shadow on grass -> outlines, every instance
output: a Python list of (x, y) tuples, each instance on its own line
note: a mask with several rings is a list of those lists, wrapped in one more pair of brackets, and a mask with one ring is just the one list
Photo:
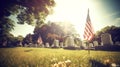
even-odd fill
[(74, 47), (70, 46), (69, 47), (65, 47), (62, 49), (71, 50), (82, 50), (78, 47)]
[(95, 60), (89, 60), (89, 61), (91, 65), (91, 67), (110, 67), (109, 63), (108, 65), (104, 65), (104, 64)]
[(96, 50), (109, 51), (115, 51), (116, 53), (116, 51), (119, 52), (120, 52), (120, 45), (105, 45), (103, 46), (96, 46), (95, 49)]
[(28, 50), (24, 50), (24, 52), (29, 52), (34, 50), (30, 49)]

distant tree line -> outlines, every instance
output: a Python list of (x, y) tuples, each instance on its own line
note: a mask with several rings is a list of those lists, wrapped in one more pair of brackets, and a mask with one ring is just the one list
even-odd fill
[(97, 31), (95, 36), (94, 40), (96, 40), (100, 42), (101, 40), (101, 34), (107, 33), (111, 34), (112, 40), (114, 43), (118, 41), (120, 42), (120, 27), (114, 26), (107, 26), (103, 28), (99, 31)]
[[(37, 43), (38, 38), (41, 37), (43, 42), (43, 44), (48, 43), (51, 45), (52, 45), (55, 39), (60, 40), (58, 41), (63, 42), (65, 38), (65, 36), (70, 35), (74, 35), (70, 32), (73, 31), (75, 30), (75, 29), (71, 27), (68, 28), (68, 30), (65, 30), (64, 24), (63, 26), (60, 26), (60, 24), (52, 23), (53, 22), (45, 24), (44, 24), (40, 26), (36, 26), (34, 30), (34, 34), (30, 34), (26, 35), (27, 36), (23, 39), (23, 43), (30, 44), (28, 43), (33, 43), (33, 44)], [(69, 30), (70, 30), (72, 31), (68, 31)]]

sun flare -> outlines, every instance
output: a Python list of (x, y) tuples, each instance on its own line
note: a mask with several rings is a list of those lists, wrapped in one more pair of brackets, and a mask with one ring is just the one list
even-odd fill
[[(93, 28), (95, 24), (96, 26), (96, 23), (95, 23), (98, 17), (97, 15), (99, 14), (95, 11), (96, 5), (95, 7), (96, 3), (95, 4), (93, 0), (55, 0), (56, 4), (56, 6), (54, 8), (54, 12), (53, 14), (48, 16), (47, 19), (47, 21), (58, 22), (67, 22), (65, 21), (72, 23), (75, 27), (76, 30), (78, 34), (80, 34), (81, 39), (83, 39), (82, 35), (83, 35), (85, 23), (86, 21), (88, 7), (90, 11), (90, 15), (91, 21), (93, 25)], [(99, 29), (100, 28), (96, 28), (95, 31)]]

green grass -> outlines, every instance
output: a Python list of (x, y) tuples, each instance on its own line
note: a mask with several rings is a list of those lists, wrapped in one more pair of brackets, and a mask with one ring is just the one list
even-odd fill
[(0, 67), (53, 67), (54, 64), (59, 64), (57, 63), (62, 62), (67, 65), (66, 61), (69, 60), (70, 62), (68, 66), (73, 67), (91, 67), (99, 65), (105, 65), (114, 63), (119, 64), (120, 64), (120, 52), (100, 51), (90, 51), (90, 55), (89, 55), (87, 50), (69, 50), (59, 49), (43, 48), (27, 48), (18, 47), (14, 48), (0, 48)]

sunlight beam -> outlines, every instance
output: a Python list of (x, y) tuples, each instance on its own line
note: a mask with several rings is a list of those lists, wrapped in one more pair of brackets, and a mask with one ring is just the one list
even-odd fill
[[(91, 21), (92, 22), (94, 29), (95, 27), (95, 33), (98, 29), (99, 31), (99, 27), (96, 27), (94, 26), (100, 24), (97, 22), (101, 20), (102, 19), (98, 19), (103, 15), (98, 15), (100, 14), (98, 10), (96, 12), (96, 8), (97, 10), (99, 6), (100, 5), (95, 2), (93, 1), (95, 0), (55, 0), (56, 4), (56, 6), (54, 8), (54, 12), (53, 14), (48, 16), (47, 19), (47, 21), (58, 22), (66, 22), (66, 21), (71, 23), (75, 26), (77, 33), (79, 33), (81, 37), (82, 40), (84, 38), (82, 37), (83, 35), (85, 23), (86, 21), (88, 7), (90, 11), (90, 15)], [(97, 8), (96, 6), (97, 4)]]

